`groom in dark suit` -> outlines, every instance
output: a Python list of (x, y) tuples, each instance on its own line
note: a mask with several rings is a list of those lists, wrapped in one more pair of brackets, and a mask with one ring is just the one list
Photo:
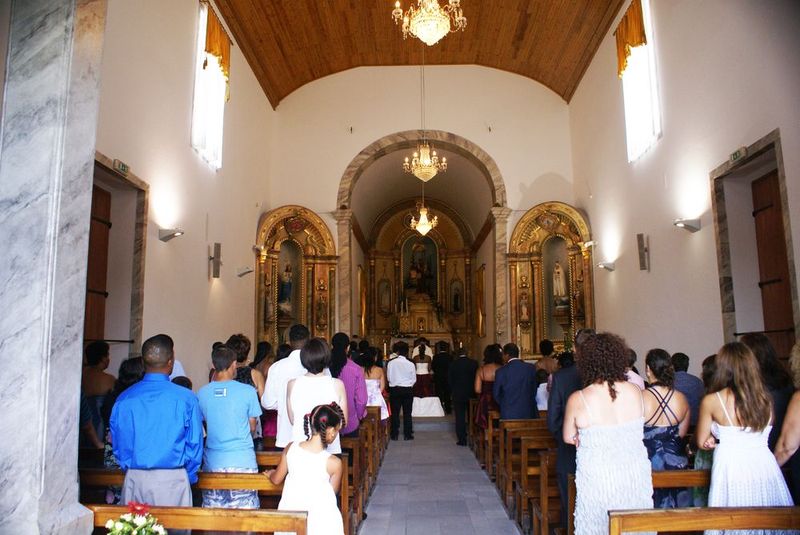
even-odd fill
[(467, 416), (470, 397), (474, 397), (474, 389), (475, 377), (478, 367), (478, 363), (466, 355), (466, 349), (459, 349), (459, 356), (449, 367), (449, 383), (452, 393), (457, 439), (457, 445), (463, 446), (467, 445), (466, 439), (467, 435), (466, 414)]
[(500, 419), (527, 419), (538, 418), (538, 411), (535, 397), (538, 386), (537, 374), (535, 366), (520, 360), (518, 345), (509, 342), (503, 348), (503, 353), (508, 362), (502, 367), (496, 371), (493, 391), (493, 395), (500, 408)]

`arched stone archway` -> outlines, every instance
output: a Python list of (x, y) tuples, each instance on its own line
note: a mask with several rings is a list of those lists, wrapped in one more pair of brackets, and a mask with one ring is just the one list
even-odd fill
[[(425, 130), (425, 136), (436, 148), (451, 151), (470, 161), (484, 176), (491, 193), (492, 205), (489, 210), (494, 229), (494, 287), (497, 342), (502, 343), (509, 339), (508, 288), (508, 263), (507, 259), (508, 241), (507, 223), (511, 211), (507, 206), (505, 182), (494, 159), (476, 143), (454, 133), (438, 130)], [(365, 147), (353, 158), (343, 172), (337, 196), (337, 211), (333, 214), (337, 221), (337, 229), (339, 253), (339, 282), (337, 295), (340, 330), (353, 332), (352, 303), (352, 270), (350, 253), (353, 219), (351, 204), (352, 195), (358, 181), (366, 170), (381, 157), (399, 150), (414, 148), (423, 136), (422, 130), (410, 130), (386, 135)]]

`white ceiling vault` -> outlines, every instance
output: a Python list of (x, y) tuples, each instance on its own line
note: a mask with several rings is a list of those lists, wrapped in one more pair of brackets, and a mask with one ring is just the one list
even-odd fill
[[(401, 149), (381, 157), (364, 170), (354, 187), (350, 206), (357, 221), (366, 236), (371, 235), (375, 221), (387, 208), (407, 199), (419, 199), (422, 191), (422, 182), (412, 175), (401, 170), (404, 157), (412, 155), (413, 149)], [(477, 236), (492, 206), (492, 192), (486, 177), (477, 166), (466, 158), (455, 153), (437, 148), (433, 145), (440, 157), (446, 157), (448, 162), (448, 172), (438, 174), (425, 185), (425, 197), (437, 200), (451, 207), (463, 220), (470, 229), (473, 236)]]

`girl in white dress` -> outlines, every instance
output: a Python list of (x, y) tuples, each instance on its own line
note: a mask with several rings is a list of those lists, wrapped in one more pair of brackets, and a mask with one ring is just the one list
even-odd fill
[[(343, 382), (326, 374), (325, 370), (329, 366), (331, 358), (331, 352), (326, 342), (320, 338), (315, 338), (308, 341), (300, 353), (300, 360), (307, 373), (288, 382), (287, 387), (287, 411), (289, 419), (292, 424), (292, 442), (300, 442), (306, 439), (306, 431), (304, 427), (304, 416), (309, 415), (316, 406), (335, 403), (343, 408), (345, 421), (348, 417), (347, 411), (346, 392)], [(326, 443), (328, 452), (334, 454), (342, 453), (338, 433), (332, 442)]]
[[(343, 522), (336, 498), (343, 475), (343, 467), (340, 459), (326, 451), (326, 446), (338, 437), (339, 431), (345, 422), (341, 408), (336, 403), (329, 405), (321, 405), (314, 408), (311, 413), (303, 418), (308, 440), (289, 443), (284, 450), (278, 466), (266, 473), (272, 483), (277, 485), (284, 481), (282, 496), (277, 510), (298, 511), (307, 511), (307, 535), (343, 535)], [(289, 535), (277, 531), (275, 535)]]
[[(757, 360), (748, 347), (740, 342), (725, 344), (715, 357), (716, 368), (707, 394), (702, 401), (696, 430), (697, 444), (702, 449), (714, 451), (708, 502), (708, 507), (792, 506), (793, 502), (775, 457), (768, 447), (768, 438), (771, 430), (772, 404), (770, 396), (763, 383)], [(736, 530), (737, 535), (777, 532), (757, 530)], [(720, 531), (706, 531), (707, 534)]]
[(381, 420), (385, 420), (389, 417), (389, 413), (387, 404), (383, 394), (386, 390), (386, 382), (384, 370), (376, 365), (376, 360), (377, 348), (370, 348), (367, 352), (363, 354), (360, 364), (364, 369), (365, 378), (367, 387), (367, 406), (379, 406), (381, 409)]

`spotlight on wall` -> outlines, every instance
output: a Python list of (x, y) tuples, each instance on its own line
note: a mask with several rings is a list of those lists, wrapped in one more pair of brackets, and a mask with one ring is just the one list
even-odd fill
[(613, 262), (601, 262), (597, 264), (597, 267), (608, 271), (611, 272), (615, 270), (615, 263)]
[(584, 250), (588, 249), (592, 247), (596, 247), (599, 243), (595, 240), (589, 240), (582, 243), (582, 247)]
[(248, 274), (253, 272), (255, 270), (251, 267), (247, 266), (245, 266), (237, 268), (237, 277), (243, 277)]
[(208, 260), (211, 264), (211, 276), (214, 278), (220, 278), (221, 256), (221, 243), (216, 242), (213, 246), (213, 255), (209, 254)]
[(179, 228), (165, 229), (159, 227), (158, 236), (160, 241), (166, 242), (176, 237), (184, 235), (184, 230)]
[(256, 253), (259, 254), (263, 254), (266, 250), (266, 246), (264, 245), (258, 244), (252, 246), (252, 250)]
[(701, 228), (701, 223), (700, 219), (692, 219), (678, 218), (673, 221), (673, 225), (677, 227), (682, 228), (688, 231), (693, 233), (699, 231)]

